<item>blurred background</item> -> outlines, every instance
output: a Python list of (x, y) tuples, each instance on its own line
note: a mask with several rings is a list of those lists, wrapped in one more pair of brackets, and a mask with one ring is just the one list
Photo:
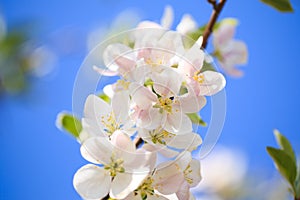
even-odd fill
[[(1, 0), (0, 5), (0, 133), (0, 200), (27, 199), (25, 200), (81, 199), (72, 187), (73, 173), (87, 162), (81, 157), (77, 141), (67, 134), (63, 133), (55, 127), (56, 115), (63, 110), (72, 111), (72, 91), (77, 72), (86, 55), (92, 47), (112, 31), (116, 33), (121, 29), (134, 27), (138, 21), (147, 19), (159, 22), (165, 6), (170, 4), (175, 10), (175, 28), (184, 13), (190, 13), (199, 25), (207, 23), (211, 13), (211, 6), (204, 0), (188, 0), (183, 3), (179, 0), (147, 1), (133, 1), (78, 0), (74, 1)], [(286, 199), (286, 186), (281, 180), (265, 150), (266, 145), (276, 146), (272, 131), (275, 128), (279, 129), (292, 143), (298, 155), (300, 155), (300, 127), (299, 123), (300, 103), (300, 61), (299, 57), (300, 49), (299, 25), (300, 17), (300, 2), (296, 0), (292, 1), (295, 11), (291, 14), (282, 14), (256, 0), (248, 1), (229, 0), (220, 17), (235, 17), (239, 19), (236, 37), (247, 42), (249, 53), (249, 63), (242, 69), (246, 73), (241, 79), (227, 77), (227, 114), (224, 128), (217, 147), (210, 156), (203, 160), (203, 172), (204, 183), (194, 191), (198, 199)], [(209, 112), (204, 110), (202, 114), (204, 120), (209, 121)]]

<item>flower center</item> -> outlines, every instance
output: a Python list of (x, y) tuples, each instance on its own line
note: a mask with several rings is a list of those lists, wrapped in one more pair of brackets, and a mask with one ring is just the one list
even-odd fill
[(192, 170), (190, 164), (189, 164), (184, 171), (184, 177), (186, 181), (190, 184), (194, 183), (193, 182), (193, 179), (187, 176), (191, 173), (192, 173)]
[(118, 80), (116, 84), (117, 88), (120, 88), (120, 90), (128, 90), (130, 83), (130, 82), (120, 79), (121, 80)]
[(154, 59), (150, 57), (146, 59), (145, 58), (145, 62), (149, 65), (152, 65), (150, 66), (155, 67), (163, 64), (164, 62), (164, 57), (157, 57), (159, 56), (155, 57)]
[(150, 134), (152, 142), (155, 144), (159, 143), (160, 144), (166, 145), (166, 139), (171, 138), (175, 136), (175, 134), (170, 133), (164, 130), (159, 129), (157, 130), (151, 131)]
[(199, 83), (202, 84), (205, 82), (205, 78), (203, 74), (201, 73), (199, 72), (201, 71), (196, 71), (193, 76), (192, 78)]
[(160, 97), (159, 100), (159, 104), (158, 106), (163, 110), (161, 111), (165, 110), (167, 113), (172, 113), (172, 106), (173, 102), (172, 98), (166, 98)]
[(148, 177), (134, 192), (135, 195), (139, 195), (137, 194), (140, 193), (142, 199), (145, 200), (146, 200), (148, 195), (154, 195), (154, 187), (152, 186), (153, 182), (153, 179), (150, 177)]
[(114, 155), (112, 155), (110, 164), (104, 165), (104, 169), (109, 171), (111, 177), (115, 177), (117, 174), (118, 173), (124, 173), (125, 171), (124, 167), (123, 166), (124, 160), (122, 159), (116, 159)]
[(104, 131), (105, 130), (107, 132), (108, 136), (111, 136), (114, 132), (120, 128), (120, 125), (117, 123), (113, 112), (110, 113), (106, 116), (101, 116), (101, 121), (105, 127)]

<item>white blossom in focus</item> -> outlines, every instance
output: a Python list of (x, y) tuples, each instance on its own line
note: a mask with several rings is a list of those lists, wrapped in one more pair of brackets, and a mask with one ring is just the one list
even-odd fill
[(85, 103), (84, 112), (84, 117), (82, 120), (83, 130), (91, 136), (97, 136), (110, 137), (115, 131), (120, 130), (129, 135), (131, 135), (135, 132), (135, 128), (133, 128), (133, 123), (129, 117), (129, 97), (127, 91), (122, 91), (124, 92), (119, 92), (114, 95), (111, 101), (111, 105), (104, 101), (100, 98), (94, 95), (89, 95)]
[(100, 199), (104, 197), (109, 193), (110, 197), (115, 198), (122, 199), (124, 198), (138, 187), (151, 170), (152, 163), (155, 162), (156, 156), (152, 153), (141, 150), (137, 150), (134, 144), (127, 135), (120, 131), (116, 131), (109, 140), (103, 137), (91, 137), (84, 142), (81, 147), (81, 153), (84, 158), (95, 164), (88, 164), (79, 169), (74, 176), (73, 184), (78, 193), (85, 199)]

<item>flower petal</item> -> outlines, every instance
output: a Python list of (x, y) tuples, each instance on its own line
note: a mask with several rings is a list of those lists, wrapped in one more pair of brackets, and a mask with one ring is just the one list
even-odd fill
[(139, 173), (135, 174), (127, 173), (121, 173), (117, 175), (112, 182), (111, 187), (110, 193), (110, 197), (116, 199), (123, 199), (129, 195), (132, 192), (139, 187), (139, 186), (148, 175), (148, 173)]
[(90, 164), (84, 166), (77, 171), (74, 176), (73, 183), (74, 187), (76, 190), (80, 195), (81, 196), (86, 199), (101, 199), (107, 195), (109, 191), (111, 182), (111, 178), (107, 172), (103, 169), (94, 165)]
[(238, 23), (236, 19), (232, 18), (226, 18), (221, 21), (220, 24), (219, 28), (213, 33), (213, 44), (217, 47), (221, 46), (225, 44), (229, 41), (234, 37), (236, 27)]
[(176, 161), (177, 165), (180, 167), (181, 171), (185, 170), (188, 166), (192, 160), (192, 157), (190, 152), (186, 151), (185, 151), (181, 153), (178, 157)]
[(100, 68), (95, 66), (93, 66), (93, 70), (94, 70), (100, 74), (106, 76), (116, 76), (120, 73), (118, 71), (114, 71), (107, 69)]
[(111, 143), (116, 146), (114, 147), (118, 149), (117, 150), (131, 153), (135, 152), (136, 147), (135, 146), (129, 137), (129, 136), (122, 132), (123, 131), (117, 130), (119, 131), (115, 131), (111, 137)]
[(164, 71), (159, 74), (155, 76), (153, 76), (154, 85), (153, 86), (154, 90), (160, 95), (164, 97), (170, 97), (178, 94), (183, 80), (182, 76), (175, 71), (176, 70), (166, 68)]
[(209, 96), (213, 95), (217, 93), (225, 87), (226, 83), (226, 81), (223, 75), (220, 73), (212, 71), (206, 71), (202, 73), (204, 77), (204, 83), (202, 84), (200, 84), (200, 95), (204, 95)]
[(174, 12), (171, 6), (166, 6), (164, 10), (163, 17), (162, 15), (161, 22), (161, 26), (166, 29), (170, 29), (172, 25), (174, 18)]
[(154, 188), (162, 194), (168, 195), (171, 194), (176, 193), (179, 189), (184, 180), (183, 174), (178, 170), (178, 168), (174, 162), (171, 161), (169, 162), (162, 163), (157, 166), (157, 170), (153, 176), (153, 180)]
[(184, 149), (189, 151), (193, 151), (193, 150), (197, 149), (198, 146), (202, 144), (202, 140), (199, 134), (195, 133), (186, 133), (188, 134), (178, 135), (177, 135), (172, 138), (170, 138), (170, 141), (167, 141), (167, 145), (178, 149)]
[(187, 14), (184, 14), (182, 18), (181, 19), (180, 23), (177, 25), (176, 30), (180, 33), (184, 35), (188, 33), (188, 32), (195, 31), (197, 28), (197, 24), (196, 22), (191, 15)]
[(186, 179), (187, 178), (193, 182), (189, 183), (190, 187), (194, 187), (198, 185), (202, 178), (201, 175), (200, 165), (200, 161), (193, 159), (190, 163), (190, 165), (191, 173), (189, 173), (186, 175)]
[(111, 100), (111, 103), (115, 118), (117, 123), (122, 124), (129, 120), (129, 95), (128, 91), (118, 91), (120, 92), (116, 92)]
[(86, 100), (84, 108), (84, 115), (86, 118), (93, 119), (100, 122), (101, 121), (101, 117), (106, 115), (110, 113), (111, 111), (111, 107), (104, 101), (100, 98), (95, 95), (89, 95)]
[(129, 89), (132, 99), (139, 107), (143, 109), (147, 109), (152, 106), (153, 102), (156, 102), (157, 100), (157, 96), (151, 91), (147, 88), (143, 86), (136, 83), (131, 83), (129, 87)]
[[(200, 111), (206, 104), (206, 98), (202, 96), (196, 96), (195, 94), (191, 94), (187, 93), (188, 94), (183, 95), (178, 98), (178, 102), (180, 107), (177, 109), (181, 109), (181, 112), (186, 113), (195, 113)], [(188, 91), (191, 92), (191, 90)]]
[(104, 51), (103, 54), (103, 59), (105, 66), (106, 66), (112, 71), (118, 71), (122, 74), (125, 75), (135, 67), (135, 57), (132, 49), (127, 46), (123, 44), (117, 43), (109, 45)]
[(190, 119), (183, 113), (180, 111), (169, 114), (168, 114), (166, 122), (163, 124), (163, 128), (167, 131), (176, 134), (183, 134), (187, 133), (192, 132), (192, 123)]
[(94, 163), (99, 164), (107, 164), (111, 161), (110, 160), (113, 150), (113, 145), (104, 137), (94, 137), (87, 139), (82, 145), (80, 149), (82, 156), (87, 160)]

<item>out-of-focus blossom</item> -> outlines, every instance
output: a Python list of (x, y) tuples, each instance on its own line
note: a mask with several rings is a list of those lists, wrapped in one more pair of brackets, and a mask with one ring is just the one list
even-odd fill
[(29, 77), (39, 77), (44, 76), (51, 72), (56, 61), (56, 57), (52, 51), (44, 45), (36, 45), (34, 41), (24, 27), (20, 26), (11, 29), (7, 29), (4, 19), (0, 17), (0, 88), (1, 92), (14, 93), (18, 93), (24, 90), (29, 84)]
[(215, 49), (213, 54), (218, 60), (220, 64), (224, 71), (230, 75), (238, 77), (243, 75), (243, 72), (237, 69), (236, 66), (246, 64), (248, 59), (248, 52), (246, 44), (242, 41), (234, 39), (235, 32), (238, 21), (232, 18), (227, 18), (222, 20), (217, 28), (213, 33), (213, 44)]

